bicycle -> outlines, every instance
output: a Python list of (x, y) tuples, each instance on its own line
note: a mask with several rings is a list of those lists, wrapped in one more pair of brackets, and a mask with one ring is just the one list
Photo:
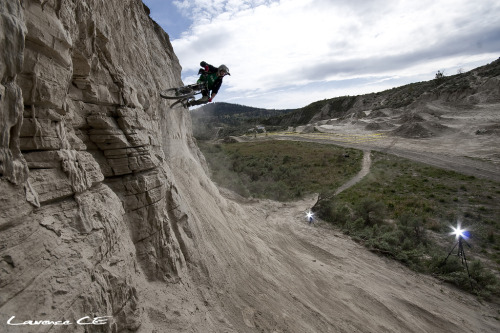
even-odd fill
[(188, 102), (195, 99), (195, 95), (201, 94), (203, 90), (208, 90), (206, 83), (204, 82), (200, 83), (192, 84), (181, 87), (167, 89), (160, 92), (160, 97), (167, 99), (177, 99), (177, 101), (170, 106), (172, 107), (178, 103), (180, 103), (187, 108)]

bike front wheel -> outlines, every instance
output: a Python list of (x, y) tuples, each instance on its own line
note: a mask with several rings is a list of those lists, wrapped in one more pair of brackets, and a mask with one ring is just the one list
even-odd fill
[(160, 94), (161, 97), (167, 99), (180, 99), (190, 97), (194, 95), (197, 92), (190, 87), (181, 87), (179, 88), (172, 88), (161, 91)]

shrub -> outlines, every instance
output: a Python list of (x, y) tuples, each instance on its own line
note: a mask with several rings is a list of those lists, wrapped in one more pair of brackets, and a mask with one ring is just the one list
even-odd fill
[(421, 243), (425, 245), (427, 243), (427, 239), (424, 224), (422, 218), (406, 213), (399, 218), (399, 228), (403, 233), (404, 237), (414, 245), (417, 245)]
[(471, 262), (469, 267), (469, 271), (472, 279), (477, 284), (476, 291), (484, 297), (489, 297), (493, 293), (498, 293), (499, 281), (498, 279), (490, 270), (486, 269), (480, 261), (476, 260)]
[(355, 220), (349, 219), (344, 225), (344, 230), (349, 234), (352, 232), (362, 230), (365, 226), (365, 221), (361, 218), (359, 218)]
[(382, 222), (385, 215), (385, 207), (383, 203), (374, 199), (370, 197), (369, 198), (365, 198), (360, 201), (356, 208), (356, 215), (363, 220), (365, 225), (369, 225), (371, 226)]
[[(455, 256), (448, 256), (445, 262), (442, 258), (435, 257), (430, 267), (431, 271), (432, 271), (443, 280), (454, 284), (462, 289), (472, 291), (481, 296), (487, 298), (491, 296), (491, 294), (499, 294), (499, 280), (492, 272), (484, 267), (481, 262), (477, 260), (469, 261), (467, 267), (465, 264), (465, 260), (462, 264), (462, 258)], [(470, 275), (469, 279), (468, 271)]]

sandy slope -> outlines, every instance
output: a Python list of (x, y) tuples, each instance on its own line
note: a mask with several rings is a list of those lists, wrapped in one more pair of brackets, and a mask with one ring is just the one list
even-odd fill
[[(441, 284), (432, 278), (411, 272), (397, 263), (371, 253), (345, 236), (335, 231), (306, 224), (304, 213), (315, 201), (315, 197), (310, 199), (290, 204), (270, 202), (260, 202), (242, 206), (252, 211), (255, 219), (246, 222), (246, 226), (253, 235), (252, 243), (256, 248), (255, 254), (259, 272), (265, 277), (260, 286), (242, 285), (244, 289), (251, 287), (260, 291), (259, 296), (249, 294), (246, 299), (249, 303), (246, 311), (252, 313), (245, 322), (249, 326), (267, 326), (265, 320), (257, 314), (261, 312), (272, 318), (276, 331), (303, 332), (494, 332), (500, 330), (500, 322), (492, 318), (498, 315), (494, 308), (482, 305), (472, 298)], [(261, 220), (265, 212), (272, 212), (265, 220)], [(267, 288), (277, 295), (268, 293)]]
[[(308, 226), (304, 214), (315, 203), (315, 197), (292, 203), (282, 203), (265, 200), (245, 200), (225, 190), (217, 189), (202, 173), (198, 163), (188, 156), (178, 156), (174, 173), (179, 185), (178, 189), (184, 200), (192, 202), (193, 211), (187, 220), (192, 231), (191, 238), (196, 242), (197, 253), (191, 253), (190, 270), (194, 278), (193, 284), (204, 299), (204, 307), (183, 318), (193, 323), (187, 327), (171, 331), (216, 332), (437, 332), (496, 332), (500, 331), (499, 305), (481, 304), (470, 295), (461, 292), (430, 277), (414, 273), (396, 262), (373, 254), (343, 235), (320, 224)], [(186, 310), (186, 306), (177, 301), (178, 306)], [(184, 298), (195, 297), (184, 294)]]

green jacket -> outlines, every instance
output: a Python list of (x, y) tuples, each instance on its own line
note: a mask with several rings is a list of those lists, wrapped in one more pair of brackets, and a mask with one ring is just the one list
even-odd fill
[(200, 69), (200, 74), (201, 74), (197, 82), (198, 83), (206, 82), (207, 84), (208, 89), (212, 91), (212, 94), (217, 94), (217, 93), (220, 88), (222, 84), (222, 77), (217, 76), (217, 74), (218, 68), (209, 64), (202, 62), (203, 63), (202, 67), (206, 65), (208, 67), (208, 71), (203, 70), (205, 69)]
[(212, 90), (216, 84), (218, 78), (217, 73), (208, 73), (206, 74), (202, 74), (199, 79), (198, 81), (201, 82), (206, 82), (209, 90)]

